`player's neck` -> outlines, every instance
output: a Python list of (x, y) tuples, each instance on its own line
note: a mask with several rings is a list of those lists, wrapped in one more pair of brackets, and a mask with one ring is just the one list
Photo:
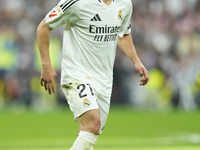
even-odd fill
[(112, 2), (112, 0), (102, 0), (105, 4), (109, 6)]

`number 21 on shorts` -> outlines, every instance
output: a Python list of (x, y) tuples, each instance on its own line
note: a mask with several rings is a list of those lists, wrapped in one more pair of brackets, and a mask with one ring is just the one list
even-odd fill
[(84, 94), (84, 92), (86, 89), (87, 88), (91, 89), (90, 90), (91, 95), (93, 96), (94, 95), (94, 91), (90, 84), (81, 84), (77, 86), (77, 89), (80, 89), (79, 96), (81, 98), (88, 96), (89, 92), (88, 94)]

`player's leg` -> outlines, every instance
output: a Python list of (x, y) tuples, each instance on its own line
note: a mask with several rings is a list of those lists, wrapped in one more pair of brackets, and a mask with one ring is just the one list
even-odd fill
[[(99, 109), (89, 110), (79, 117), (77, 119), (79, 123), (79, 135), (75, 142), (74, 143), (73, 147), (69, 150), (89, 150), (93, 150), (93, 146), (94, 146), (99, 134), (101, 134), (103, 130), (108, 116), (110, 105), (110, 96), (107, 97), (100, 94), (96, 93), (97, 98), (97, 102)], [(79, 147), (79, 145), (85, 145), (84, 148), (86, 149), (81, 149), (84, 147)], [(83, 144), (80, 144), (81, 143)]]
[(77, 120), (79, 124), (79, 131), (85, 131), (90, 132), (96, 135), (99, 135), (99, 131), (101, 123), (100, 118), (99, 109), (93, 109), (95, 110), (90, 110), (84, 113), (84, 114), (77, 118)]
[(90, 110), (84, 113), (84, 114), (77, 118), (77, 120), (79, 124), (79, 134), (76, 140), (70, 150), (93, 150), (93, 147), (95, 144), (99, 134), (100, 125), (100, 121), (99, 110), (97, 109), (93, 109), (95, 110)]
[(63, 87), (63, 92), (64, 92), (68, 102), (71, 110), (74, 114), (75, 120), (78, 121), (79, 125), (79, 129), (80, 131), (78, 136), (70, 150), (92, 150), (95, 143), (98, 137), (100, 125), (100, 119), (98, 107), (96, 100), (96, 96), (94, 93), (93, 89), (90, 84), (87, 84), (90, 82), (79, 80), (74, 80), (71, 84), (64, 86)]

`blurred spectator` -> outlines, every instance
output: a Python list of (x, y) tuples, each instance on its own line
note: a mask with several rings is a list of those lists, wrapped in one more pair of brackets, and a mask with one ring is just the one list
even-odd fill
[[(200, 75), (200, 41), (200, 1), (196, 0), (175, 0), (171, 1), (167, 0), (147, 0), (143, 1), (139, 0), (133, 0), (134, 10), (132, 21), (132, 35), (137, 52), (142, 61), (149, 71), (151, 80), (145, 88), (139, 86), (139, 75), (135, 72), (133, 64), (125, 55), (121, 50), (117, 49), (116, 62), (114, 68), (114, 82), (112, 100), (113, 103), (130, 104), (140, 108), (149, 108), (156, 109), (169, 108), (172, 106), (176, 108), (183, 108), (186, 110), (194, 109), (200, 106), (199, 96), (200, 94), (200, 85), (199, 81)], [(59, 86), (60, 82), (59, 73), (60, 73), (61, 49), (62, 27), (56, 30), (51, 32), (52, 36), (51, 40), (53, 41), (50, 50), (53, 57), (52, 63), (58, 74), (56, 81), (57, 87), (56, 95), (49, 97), (40, 86), (39, 80), (40, 74), (40, 59), (37, 52), (36, 29), (39, 23), (44, 17), (58, 2), (57, 0), (50, 1), (48, 0), (19, 0), (15, 1), (11, 0), (1, 0), (0, 3), (0, 95), (0, 108), (5, 105), (10, 104), (18, 104), (36, 107), (50, 108), (63, 101), (64, 98)]]

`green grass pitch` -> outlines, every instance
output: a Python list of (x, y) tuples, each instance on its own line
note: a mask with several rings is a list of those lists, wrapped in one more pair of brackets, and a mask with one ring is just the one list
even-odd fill
[[(181, 111), (163, 112), (137, 111), (131, 108), (110, 107), (111, 109), (106, 126), (102, 134), (97, 141), (94, 150), (200, 150), (200, 111), (188, 112)], [(0, 113), (0, 150), (69, 150), (77, 135), (78, 124), (73, 121), (73, 116), (68, 107), (57, 109), (53, 111), (44, 113), (33, 111), (34, 110), (15, 111), (3, 109)]]

